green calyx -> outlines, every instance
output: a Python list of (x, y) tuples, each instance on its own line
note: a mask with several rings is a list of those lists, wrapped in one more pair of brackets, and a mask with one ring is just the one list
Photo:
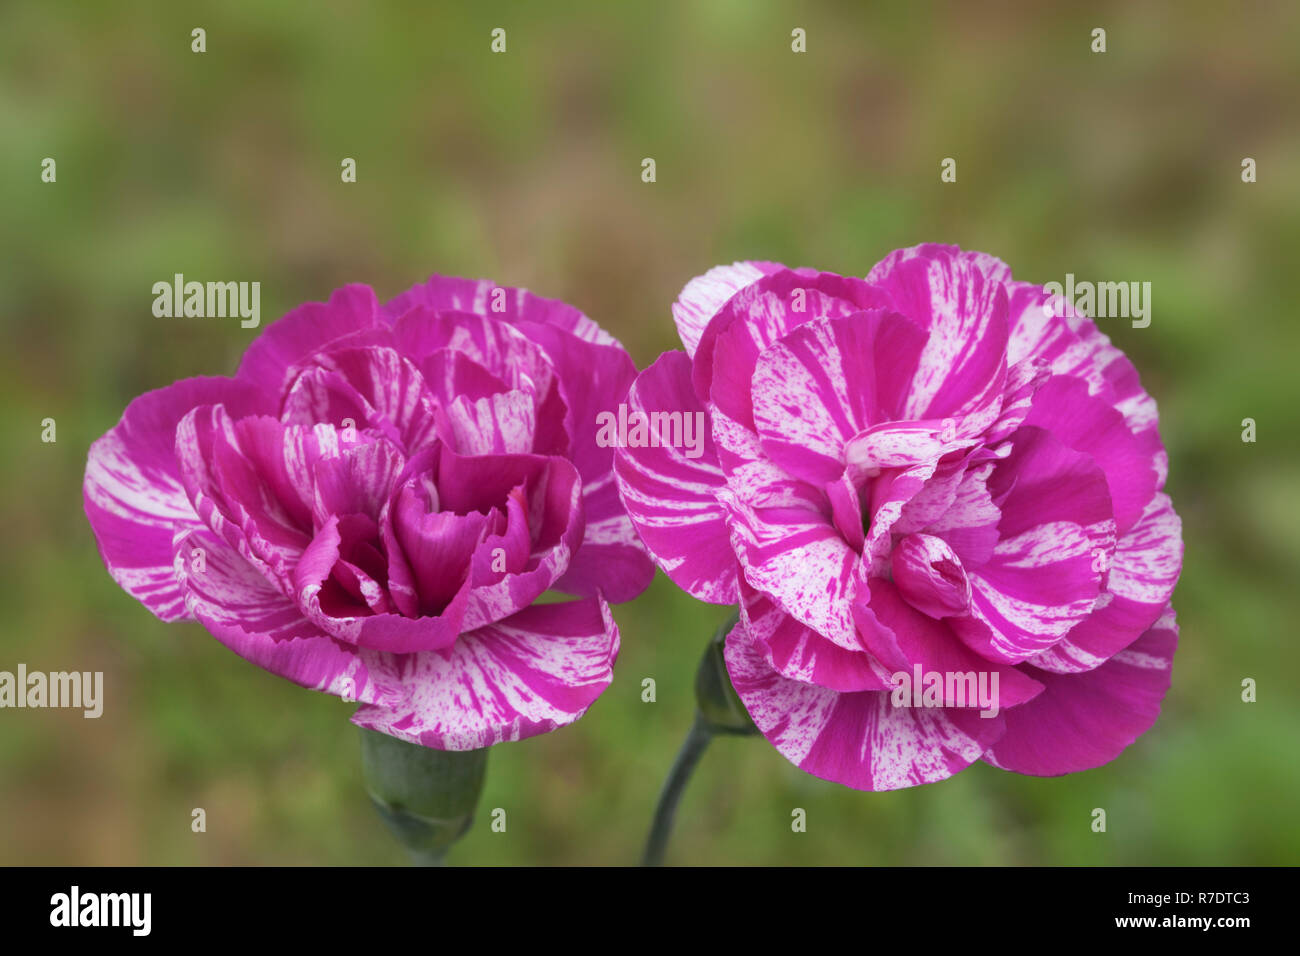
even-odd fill
[(727, 670), (723, 651), (725, 638), (736, 624), (740, 612), (736, 611), (721, 625), (707, 645), (697, 672), (695, 684), (697, 703), (700, 717), (710, 732), (715, 734), (752, 735), (758, 731), (733, 687)]
[(434, 750), (366, 729), (361, 729), (362, 765), (367, 792), (384, 822), (419, 864), (439, 865), (453, 843), (467, 831), (472, 822), (485, 777), (488, 750), (450, 751)]

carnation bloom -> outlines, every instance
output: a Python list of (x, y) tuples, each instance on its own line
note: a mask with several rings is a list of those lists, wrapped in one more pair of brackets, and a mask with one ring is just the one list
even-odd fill
[[(686, 352), (668, 352), (639, 376), (627, 399), (634, 412), (707, 413), (712, 431), (702, 456), (663, 446), (620, 448), (615, 468), (623, 501), (654, 559), (680, 587), (706, 602), (740, 605), (740, 619), (725, 641), (725, 659), (732, 683), (758, 728), (788, 759), (811, 774), (865, 790), (895, 789), (944, 779), (978, 760), (1021, 773), (1053, 776), (1107, 763), (1153, 724), (1169, 682), (1177, 632), (1170, 599), (1181, 566), (1180, 522), (1162, 488), (1168, 471), (1154, 404), (1130, 362), (1091, 321), (1035, 285), (1015, 281), (1004, 262), (949, 246), (924, 245), (891, 253), (862, 280), (761, 262), (719, 267), (688, 283), (672, 311)], [(925, 700), (896, 692), (902, 675), (922, 677), (936, 691)], [(971, 697), (969, 679), (998, 690), (994, 708)]]
[[(485, 282), (435, 276), (382, 306), (368, 286), (348, 285), (324, 303), (306, 303), (271, 325), (250, 345), (234, 378), (194, 378), (142, 395), (90, 449), (84, 485), (85, 509), (110, 574), (161, 620), (197, 619), (221, 642), (249, 661), (298, 684), (360, 702), (354, 723), (436, 749), (465, 750), (545, 732), (576, 720), (610, 682), (620, 640), (606, 601), (628, 601), (648, 585), (653, 569), (619, 503), (612, 475), (612, 450), (598, 446), (590, 423), (598, 411), (622, 400), (636, 370), (618, 342), (572, 306)], [(551, 588), (580, 598), (571, 602), (533, 603)]]

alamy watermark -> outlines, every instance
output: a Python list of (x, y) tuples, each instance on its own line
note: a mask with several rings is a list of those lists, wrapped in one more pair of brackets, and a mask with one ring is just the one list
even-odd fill
[(1131, 318), (1133, 328), (1147, 328), (1151, 321), (1151, 282), (1096, 282), (1084, 281), (1076, 283), (1074, 273), (1067, 273), (1065, 283), (1048, 282), (1043, 287), (1052, 297), (1041, 306), (1044, 316), (1064, 318), (1066, 304), (1075, 311), (1091, 318)]
[(999, 673), (995, 671), (941, 672), (924, 672), (920, 664), (915, 664), (912, 673), (900, 671), (891, 675), (894, 688), (890, 695), (893, 707), (958, 708), (979, 706), (982, 719), (996, 717), (1000, 711), (999, 698)]
[(82, 893), (78, 885), (73, 885), (68, 893), (56, 893), (51, 898), (50, 925), (54, 927), (130, 927), (134, 936), (148, 936), (151, 931), (151, 893)]
[(244, 328), (257, 328), (260, 322), (260, 281), (241, 281), (213, 282), (185, 281), (183, 274), (177, 273), (170, 282), (165, 280), (154, 283), (152, 289), (154, 296), (153, 315), (160, 318), (197, 317), (241, 318), (240, 326)]
[(0, 708), (64, 708), (83, 709), (83, 717), (90, 719), (99, 718), (103, 712), (103, 672), (29, 672), (25, 663), (19, 663), (16, 673), (0, 670)]
[(596, 416), (598, 431), (596, 440), (599, 447), (671, 447), (682, 448), (686, 458), (697, 459), (703, 455), (707, 418), (703, 411), (690, 412), (676, 411), (668, 412), (658, 411), (649, 413), (629, 410), (626, 404), (620, 404), (617, 412), (603, 411)]

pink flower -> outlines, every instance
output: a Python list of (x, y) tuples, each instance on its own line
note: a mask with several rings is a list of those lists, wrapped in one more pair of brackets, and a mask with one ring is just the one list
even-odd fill
[[(191, 378), (139, 397), (90, 449), (84, 485), (85, 509), (110, 574), (162, 620), (197, 619), (221, 642), (246, 659), (297, 684), (360, 702), (355, 724), (438, 749), (465, 750), (545, 732), (575, 721), (610, 683), (619, 637), (605, 600), (628, 601), (648, 585), (653, 569), (618, 501), (611, 474), (612, 450), (597, 446), (590, 423), (599, 410), (622, 400), (636, 370), (620, 344), (575, 308), (488, 282), (435, 276), (382, 306), (368, 286), (345, 286), (327, 302), (302, 305), (268, 328), (248, 348), (235, 378)], [(581, 597), (564, 603), (533, 604), (550, 588)]]
[(654, 559), (679, 586), (706, 602), (740, 605), (740, 620), (725, 642), (732, 683), (757, 726), (785, 757), (812, 774), (864, 790), (895, 789), (944, 779), (978, 760), (1021, 773), (1053, 776), (1107, 763), (1153, 724), (1169, 682), (1177, 632), (1170, 600), (1181, 566), (1181, 525), (1163, 488), (1167, 467), (1154, 404), (1129, 361), (1093, 324), (992, 258), (948, 246), (924, 245), (891, 253), (862, 280), (759, 262), (720, 267), (688, 283), (673, 311), (686, 352), (668, 352), (638, 377), (627, 400), (633, 411), (708, 413), (712, 438), (696, 459), (673, 447), (622, 448), (614, 464), (623, 501)]

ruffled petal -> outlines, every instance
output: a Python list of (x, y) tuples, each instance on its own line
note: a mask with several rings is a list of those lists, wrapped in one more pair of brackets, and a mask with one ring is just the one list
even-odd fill
[(693, 278), (686, 284), (672, 308), (673, 317), (686, 354), (693, 358), (706, 326), (732, 295), (766, 275), (786, 268), (777, 263), (758, 261), (747, 261), (717, 266), (703, 275)]
[(1088, 395), (1086, 382), (1069, 376), (1053, 376), (1035, 395), (1032, 407), (1023, 424), (1045, 428), (1067, 446), (1091, 456), (1105, 473), (1118, 529), (1121, 535), (1138, 520), (1155, 493), (1157, 484), (1156, 457), (1163, 452), (1157, 441), (1152, 445), (1153, 432), (1147, 432), (1143, 438), (1131, 432), (1119, 411), (1097, 398)]
[(268, 326), (250, 345), (243, 357), (236, 376), (241, 380), (249, 382), (276, 396), (283, 394), (289, 369), (304, 358), (317, 352), (333, 341), (354, 333), (382, 327), (374, 292), (369, 286), (354, 284), (336, 290), (326, 303), (313, 302), (299, 306)]
[[(976, 688), (982, 677), (996, 706), (1002, 708), (1014, 706), (1031, 699), (1041, 692), (1043, 686), (1014, 666), (987, 660), (965, 646), (945, 621), (935, 620), (919, 612), (906, 601), (895, 584), (884, 578), (872, 578), (868, 596), (860, 596), (853, 613), (864, 645), (890, 674), (891, 682), (901, 674), (911, 678), (918, 669), (922, 675), (938, 674), (945, 678), (945, 706), (957, 706), (960, 702), (947, 696), (947, 677), (968, 675)], [(974, 706), (975, 697), (967, 690), (965, 706)]]
[(337, 641), (306, 620), (297, 606), (226, 543), (207, 530), (194, 530), (179, 537), (176, 547), (177, 582), (184, 590), (186, 604), (194, 615), (214, 637), (241, 657), (301, 686), (364, 703), (378, 703), (384, 697), (372, 680), (369, 669), (350, 646)]
[(966, 612), (970, 605), (971, 586), (960, 559), (947, 542), (934, 535), (915, 533), (903, 537), (892, 553), (891, 562), (894, 582), (912, 607), (935, 619), (957, 615)]
[(302, 525), (300, 500), (277, 492), (289, 487), (285, 477), (266, 465), (278, 450), (267, 435), (283, 435), (277, 422), (267, 417), (234, 419), (222, 405), (200, 407), (188, 413), (177, 426), (176, 453), (181, 479), (194, 510), (205, 525), (270, 578), (279, 581), (285, 594), (292, 593), (292, 569), (308, 543), (311, 529)]
[(343, 347), (330, 349), (314, 355), (304, 364), (295, 366), (289, 373), (291, 382), (282, 417), (283, 421), (308, 425), (326, 422), (345, 430), (348, 426), (343, 416), (355, 415), (351, 428), (372, 430), (399, 444), (411, 454), (431, 442), (436, 434), (435, 408), (420, 370), (393, 348), (370, 347), (366, 348)]
[(1135, 640), (1155, 622), (1172, 596), (1180, 574), (1183, 551), (1180, 520), (1168, 496), (1161, 493), (1154, 497), (1140, 519), (1119, 540), (1109, 566), (1106, 589), (1092, 613), (1056, 644), (1027, 662), (1037, 667), (1057, 673), (1076, 673), (1096, 668)]
[(525, 289), (500, 286), (490, 280), (451, 277), (434, 274), (425, 282), (417, 284), (383, 305), (381, 311), (386, 321), (393, 324), (409, 311), (420, 308), (436, 311), (457, 311), (489, 316), (511, 324), (524, 321), (547, 323), (587, 341), (608, 345), (618, 345), (618, 341), (575, 307), (561, 301), (536, 295)]
[(987, 563), (967, 570), (973, 589), (971, 617), (953, 619), (952, 626), (973, 650), (991, 659), (1017, 664), (1057, 642), (1090, 614), (1101, 591), (1104, 567), (1115, 547), (1115, 526), (1104, 474), (1089, 457), (1066, 447), (1044, 430), (1028, 426), (1017, 431), (1011, 454), (996, 465), (987, 486), (1001, 511), (998, 543)]
[(1142, 637), (1095, 669), (1080, 674), (1058, 675), (1026, 666), (1025, 670), (1046, 688), (1036, 699), (1006, 711), (1006, 734), (985, 753), (983, 760), (1008, 771), (1039, 776), (1051, 776), (1088, 770), (1110, 762), (1154, 724), (1170, 684), (1178, 631), (1175, 615), (1171, 606)]
[(888, 669), (862, 647), (856, 650), (848, 650), (828, 640), (783, 611), (775, 601), (746, 584), (742, 578), (740, 584), (741, 595), (740, 614), (745, 631), (750, 638), (760, 643), (767, 661), (776, 672), (789, 679), (842, 691), (885, 690), (892, 686)]
[(1137, 434), (1150, 432), (1159, 449), (1156, 461), (1158, 488), (1162, 488), (1167, 472), (1167, 459), (1156, 432), (1158, 420), (1156, 403), (1141, 385), (1138, 373), (1130, 360), (1097, 327), (1092, 319), (1078, 312), (1062, 298), (1050, 295), (1043, 287), (1017, 281), (1008, 285), (1011, 334), (1008, 343), (1008, 361), (1013, 364), (1030, 357), (1047, 361), (1053, 373), (1075, 377), (1087, 382), (1089, 394), (1098, 396), (1121, 411), (1130, 430)]
[(754, 425), (750, 398), (752, 381), (759, 354), (797, 327), (813, 320), (842, 317), (889, 306), (887, 294), (859, 280), (802, 269), (777, 272), (759, 279), (730, 298), (705, 329), (694, 358), (692, 378), (699, 396), (712, 402), (736, 421), (752, 429)]

